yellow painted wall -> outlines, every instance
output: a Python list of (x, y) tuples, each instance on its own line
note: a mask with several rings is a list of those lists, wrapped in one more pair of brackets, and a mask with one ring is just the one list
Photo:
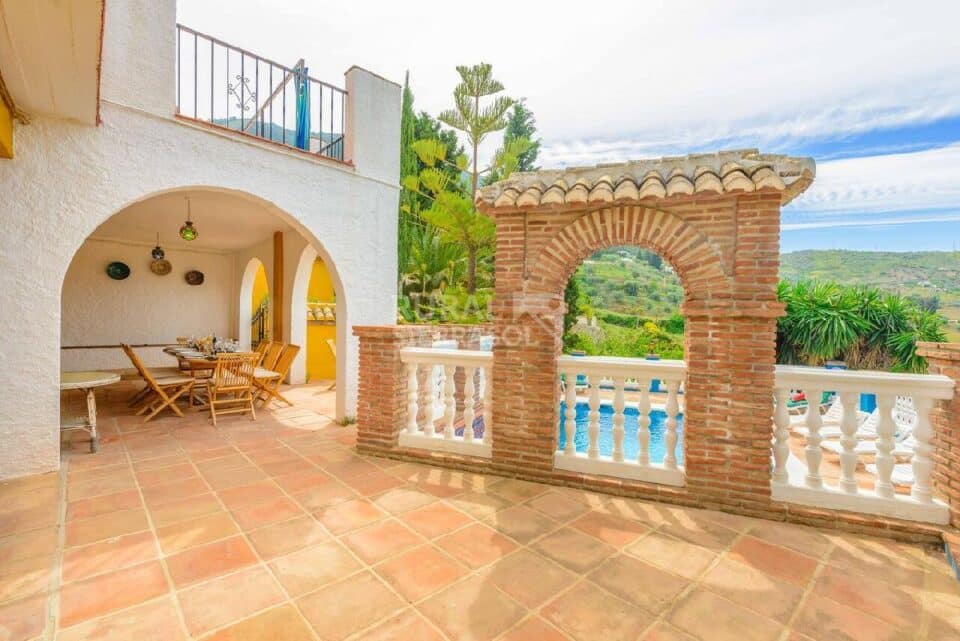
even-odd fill
[[(306, 372), (309, 380), (326, 379), (336, 379), (335, 360), (326, 344), (327, 339), (336, 340), (336, 327), (332, 325), (327, 325), (317, 321), (307, 320), (306, 345), (307, 355)], [(319, 258), (314, 263), (308, 288), (308, 301), (315, 300), (322, 302), (331, 302), (335, 300), (334, 288), (325, 264)]]
[[(255, 276), (251, 298), (251, 314), (255, 313), (264, 297), (269, 294), (269, 287), (264, 266), (261, 263)], [(270, 316), (268, 312), (268, 316), (265, 327), (269, 337), (271, 327)]]
[(0, 100), (0, 158), (13, 158), (13, 120), (11, 111), (4, 101)]

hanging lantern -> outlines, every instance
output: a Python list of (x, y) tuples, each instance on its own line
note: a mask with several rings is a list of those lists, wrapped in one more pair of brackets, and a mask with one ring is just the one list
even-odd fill
[(179, 235), (183, 240), (190, 241), (195, 240), (199, 234), (191, 219), (189, 198), (187, 198), (187, 218), (185, 222), (181, 227), (179, 231)]
[(157, 233), (157, 241), (156, 245), (151, 252), (151, 255), (154, 260), (160, 260), (164, 259), (165, 255), (164, 251), (160, 245), (159, 240), (159, 233)]

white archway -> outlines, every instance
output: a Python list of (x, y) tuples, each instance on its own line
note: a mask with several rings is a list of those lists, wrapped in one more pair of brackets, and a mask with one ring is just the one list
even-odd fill
[(307, 296), (314, 262), (319, 255), (312, 245), (308, 244), (301, 252), (295, 274), (290, 296), (289, 320), (290, 324), (289, 335), (291, 344), (302, 346), (291, 366), (288, 379), (291, 384), (303, 384), (306, 380), (307, 344)]
[(251, 329), (252, 317), (251, 300), (256, 276), (263, 263), (259, 258), (254, 257), (248, 261), (243, 273), (239, 290), (238, 311), (238, 339), (241, 349), (251, 350)]

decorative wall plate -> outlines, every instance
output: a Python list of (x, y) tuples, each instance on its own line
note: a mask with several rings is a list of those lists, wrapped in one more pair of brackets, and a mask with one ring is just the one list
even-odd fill
[(201, 272), (196, 270), (193, 270), (186, 272), (185, 277), (186, 282), (191, 285), (195, 286), (200, 285), (204, 282), (204, 274)]
[(156, 260), (151, 262), (150, 268), (153, 273), (159, 275), (166, 275), (170, 273), (172, 269), (170, 262), (164, 259)]
[(116, 261), (110, 263), (106, 268), (106, 273), (111, 279), (118, 280), (124, 280), (130, 275), (131, 271), (128, 265), (122, 262)]

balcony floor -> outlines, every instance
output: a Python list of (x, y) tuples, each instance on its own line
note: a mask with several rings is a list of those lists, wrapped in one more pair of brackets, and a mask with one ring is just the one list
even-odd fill
[(66, 443), (64, 471), (0, 484), (0, 640), (107, 639), (325, 640), (680, 641), (764, 640), (809, 641), (960, 638), (960, 584), (952, 579), (942, 551), (706, 511), (615, 498), (513, 480), (357, 456), (353, 450), (355, 430), (332, 421), (334, 400), (323, 384), (290, 389), (296, 407), (260, 413), (258, 422), (239, 416), (224, 417), (215, 429), (204, 415), (160, 419), (143, 426), (121, 403), (130, 390), (111, 391), (99, 404), (103, 446), (99, 455), (87, 455), (84, 442)]

